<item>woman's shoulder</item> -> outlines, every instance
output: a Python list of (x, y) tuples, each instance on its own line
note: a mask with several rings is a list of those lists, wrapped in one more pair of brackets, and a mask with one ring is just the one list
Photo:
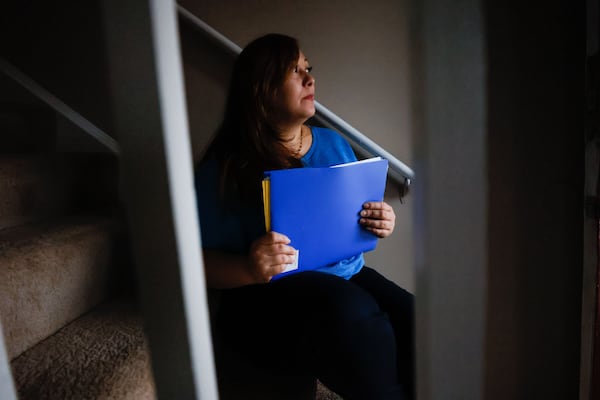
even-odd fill
[(347, 142), (340, 134), (333, 130), (328, 128), (316, 126), (310, 126), (313, 137), (317, 136), (319, 141), (328, 142), (332, 142), (336, 143)]
[(313, 137), (313, 144), (308, 152), (303, 159), (305, 166), (319, 167), (324, 166), (328, 166), (345, 162), (357, 160), (349, 143), (338, 133), (331, 129), (311, 126), (311, 130)]

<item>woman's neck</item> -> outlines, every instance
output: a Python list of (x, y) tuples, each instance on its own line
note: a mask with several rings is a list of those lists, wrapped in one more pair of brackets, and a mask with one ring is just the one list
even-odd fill
[(290, 126), (279, 127), (278, 131), (280, 139), (283, 143), (287, 143), (297, 141), (301, 135), (302, 131), (303, 124), (288, 125)]
[(298, 158), (302, 155), (305, 145), (305, 136), (307, 136), (307, 128), (302, 124), (287, 127), (279, 130), (279, 135), (280, 139), (283, 144), (289, 151), (292, 156)]

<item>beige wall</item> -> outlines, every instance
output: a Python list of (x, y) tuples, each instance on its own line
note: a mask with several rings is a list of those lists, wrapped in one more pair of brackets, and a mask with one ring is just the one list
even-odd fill
[[(256, 37), (269, 32), (277, 32), (292, 35), (300, 40), (303, 50), (313, 64), (317, 85), (317, 100), (407, 164), (411, 166), (411, 115), (409, 91), (408, 24), (405, 1), (389, 0), (369, 4), (363, 1), (294, 1), (286, 0), (274, 2), (253, 0), (245, 1), (226, 0), (216, 1), (186, 0), (179, 3), (204, 21), (242, 47)], [(200, 152), (207, 139), (214, 131), (220, 119), (230, 65), (229, 57), (208, 42), (201, 35), (193, 33), (182, 21), (184, 54), (191, 128), (195, 155)], [(401, 205), (391, 187), (387, 196), (397, 214), (397, 227), (393, 236), (380, 242), (377, 251), (367, 254), (367, 263), (372, 265), (409, 290), (414, 291), (411, 210), (411, 198)]]

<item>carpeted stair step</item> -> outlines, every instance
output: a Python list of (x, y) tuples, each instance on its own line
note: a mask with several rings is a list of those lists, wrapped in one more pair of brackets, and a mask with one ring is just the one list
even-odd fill
[(8, 356), (12, 359), (81, 315), (110, 295), (119, 275), (119, 264), (122, 259), (118, 245), (119, 225), (112, 219), (87, 218), (83, 219), (63, 219), (59, 221), (32, 224), (0, 231), (0, 311)]
[(53, 154), (19, 155), (0, 155), (0, 225), (0, 229), (47, 218), (58, 215), (92, 213), (106, 213), (115, 211), (118, 197), (118, 183), (117, 161), (115, 157), (109, 154), (82, 154), (59, 153)]
[(317, 381), (316, 396), (316, 400), (343, 400), (343, 398), (334, 392), (332, 391), (319, 381)]
[(156, 398), (150, 364), (150, 359), (140, 317), (130, 302), (112, 301), (97, 308), (68, 325), (52, 336), (41, 342), (12, 361), (13, 374), (20, 400), (126, 400), (150, 400)]

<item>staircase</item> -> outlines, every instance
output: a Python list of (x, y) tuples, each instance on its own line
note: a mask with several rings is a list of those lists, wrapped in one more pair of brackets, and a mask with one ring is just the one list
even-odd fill
[[(0, 73), (0, 324), (19, 400), (156, 399), (156, 395), (147, 344), (137, 303), (124, 214), (119, 195), (119, 159), (95, 146), (84, 145), (86, 134), (78, 131), (75, 139), (66, 146), (57, 128), (60, 117)], [(339, 400), (337, 396), (309, 377), (291, 377), (258, 370), (223, 346), (215, 349), (221, 400), (302, 400), (313, 399), (322, 400)]]
[(64, 153), (55, 150), (54, 114), (39, 105), (3, 101), (0, 105), (0, 312), (6, 348), (19, 398), (23, 400), (60, 399), (155, 399), (149, 358), (141, 321), (136, 308), (133, 282), (128, 261), (124, 220), (120, 215), (118, 192), (118, 162), (111, 153)]
[[(69, 153), (56, 151), (52, 130), (54, 114), (45, 108), (29, 104), (7, 106), (0, 104), (0, 157), (0, 315), (9, 360), (20, 400), (156, 399), (147, 346), (135, 299), (135, 288), (127, 246), (126, 234), (118, 194), (118, 159), (109, 153)], [(217, 347), (221, 398), (230, 400), (305, 399), (315, 398), (310, 377), (296, 378), (257, 369), (224, 346)], [(319, 383), (316, 388), (316, 398), (320, 400), (340, 399)]]
[[(7, 92), (14, 94), (15, 87), (0, 78), (5, 96), (0, 96), (0, 317), (6, 348), (19, 400), (156, 399), (147, 345), (137, 307), (135, 289), (118, 186), (118, 160), (114, 155), (103, 152), (62, 152), (56, 150), (56, 115), (31, 97), (22, 94), (6, 97)], [(216, 350), (219, 375), (220, 397), (226, 400), (303, 400), (315, 398), (314, 380), (309, 377), (292, 377), (258, 369), (220, 344)], [(340, 399), (319, 383), (315, 392), (317, 400), (335, 400)]]

